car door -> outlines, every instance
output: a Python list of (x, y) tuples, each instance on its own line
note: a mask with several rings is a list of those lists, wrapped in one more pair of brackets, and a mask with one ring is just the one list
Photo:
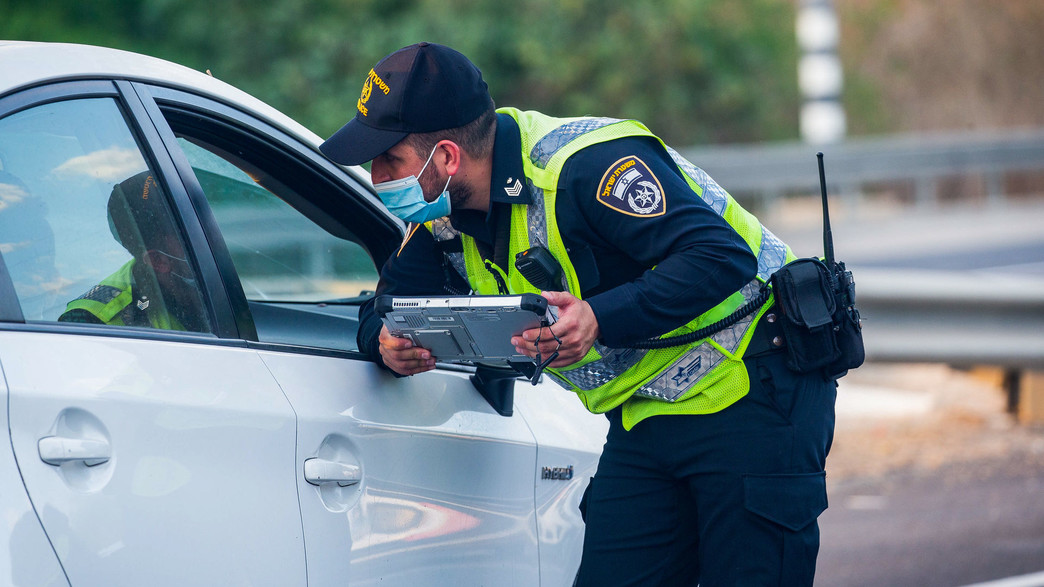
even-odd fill
[(292, 404), (298, 420), (297, 469), (310, 585), (446, 585), (537, 585), (540, 581), (534, 496), (537, 472), (535, 438), (523, 418), (501, 416), (474, 388), (465, 369), (443, 368), (411, 378), (395, 378), (356, 352), (357, 305), (371, 293), (377, 281), (376, 269), (398, 244), (399, 230), (364, 187), (309, 147), (274, 126), (220, 104), (168, 89), (154, 87), (138, 89), (157, 101), (160, 116), (172, 127), (167, 150), (180, 153), (179, 169), (188, 184), (195, 180), (202, 195), (199, 206), (211, 242), (223, 242), (232, 264), (224, 277), (245, 294), (238, 314), (250, 315), (259, 353)]
[[(4, 512), (0, 526), (0, 576), (11, 585), (68, 586), (67, 581), (54, 551), (46, 536), (24, 488), (11, 445), (4, 441), (0, 446), (0, 511)], [(7, 415), (7, 390), (4, 380), (2, 368), (0, 368), (0, 420), (5, 428), (9, 427)], [(0, 295), (14, 295), (10, 289), (0, 286)]]
[(305, 585), (306, 581), (304, 544), (297, 493), (296, 425), (293, 410), (262, 359), (239, 338), (204, 237), (169, 160), (147, 148), (159, 141), (139, 102), (126, 83), (84, 81), (37, 88), (0, 99), (0, 292), (0, 359), (9, 397), (10, 440), (31, 504), (71, 585)]

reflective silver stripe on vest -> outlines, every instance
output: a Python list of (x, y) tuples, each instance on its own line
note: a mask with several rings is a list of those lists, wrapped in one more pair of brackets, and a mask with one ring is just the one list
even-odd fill
[[(673, 403), (701, 378), (724, 360), (726, 356), (709, 342), (705, 341), (677, 359), (655, 378), (635, 391), (636, 395)], [(568, 389), (571, 385), (585, 391), (589, 391), (607, 383), (640, 361), (648, 351), (644, 349), (615, 349), (596, 344), (595, 348), (603, 358), (574, 369), (561, 372), (561, 377), (555, 376), (559, 383)], [(757, 313), (753, 313), (727, 328), (708, 338), (734, 354)], [(740, 289), (745, 301), (749, 301), (760, 291), (761, 282), (755, 279)]]
[[(674, 402), (704, 376), (727, 358), (718, 348), (705, 341), (687, 352), (648, 383), (635, 391), (635, 395), (670, 402)], [(729, 327), (710, 337), (723, 348), (734, 354), (756, 314), (756, 311)], [(761, 282), (753, 280), (741, 289), (745, 301), (749, 301), (760, 290)]]
[(729, 199), (727, 192), (719, 185), (704, 171), (696, 166), (680, 155), (677, 151), (670, 147), (666, 147), (668, 153), (674, 161), (686, 175), (703, 188), (702, 198), (720, 216), (724, 215)]
[[(436, 241), (447, 241), (459, 238), (460, 232), (452, 227), (449, 217), (445, 216), (432, 221), (431, 226), (431, 230), (433, 237)], [(470, 283), (467, 272), (464, 256), (462, 252), (455, 252), (453, 253), (443, 253), (451, 265), (464, 279), (466, 283)]]
[(544, 195), (544, 190), (535, 186), (527, 178), (527, 183), (531, 196), (530, 204), (527, 207), (527, 228), (530, 247), (539, 245), (548, 248), (547, 239), (547, 231)]
[(98, 284), (93, 287), (75, 300), (83, 300), (95, 302), (105, 305), (116, 299), (124, 290), (113, 286)]
[(757, 260), (758, 260), (758, 277), (767, 281), (771, 275), (777, 271), (785, 264), (786, 260), (787, 247), (783, 242), (764, 226), (761, 226), (762, 238), (761, 245)]
[(620, 121), (620, 119), (606, 118), (585, 118), (564, 124), (554, 129), (539, 139), (536, 145), (531, 149), (530, 158), (534, 165), (543, 170), (558, 150), (578, 136)]
[(648, 349), (611, 348), (595, 343), (594, 348), (601, 356), (601, 358), (574, 369), (560, 373), (564, 377), (568, 377), (568, 381), (556, 376), (560, 384), (567, 388), (574, 386), (585, 391), (591, 390), (604, 385), (635, 364), (647, 353)]
[[(729, 199), (728, 193), (704, 171), (693, 164), (683, 157), (674, 149), (667, 147), (667, 151), (676, 164), (696, 183), (702, 187), (703, 191), (702, 198), (718, 215), (724, 215)], [(766, 280), (785, 264), (786, 254), (787, 249), (785, 244), (763, 225), (760, 226), (762, 235), (760, 249), (758, 253), (758, 278)]]
[[(541, 246), (549, 250), (547, 234), (547, 218), (545, 210), (544, 190), (533, 185), (531, 181), (526, 180), (531, 196), (531, 202), (527, 207), (527, 228), (530, 247)], [(560, 291), (569, 291), (567, 276), (563, 270), (560, 282)]]

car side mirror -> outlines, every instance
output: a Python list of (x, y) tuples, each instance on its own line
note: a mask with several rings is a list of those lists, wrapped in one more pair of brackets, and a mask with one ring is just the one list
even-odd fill
[(507, 418), (513, 415), (513, 397), (515, 381), (519, 378), (519, 373), (512, 368), (496, 367), (478, 364), (474, 375), (469, 377), (475, 387), (497, 413)]

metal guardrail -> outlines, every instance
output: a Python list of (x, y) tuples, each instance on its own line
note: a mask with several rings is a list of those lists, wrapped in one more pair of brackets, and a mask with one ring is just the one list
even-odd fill
[(830, 193), (849, 199), (857, 199), (865, 186), (876, 183), (912, 182), (916, 205), (929, 206), (937, 201), (939, 181), (950, 178), (979, 174), (984, 180), (987, 199), (993, 203), (1001, 203), (1006, 195), (1005, 176), (1011, 172), (1044, 171), (1044, 127), (982, 132), (973, 131), (860, 138), (851, 138), (839, 144), (819, 147), (793, 142), (773, 144), (704, 146), (682, 149), (681, 153), (743, 202), (755, 200), (758, 205), (769, 208), (781, 197), (793, 193), (818, 194), (818, 175), (815, 152), (824, 151)]
[(868, 361), (903, 362), (937, 362), (960, 366), (990, 365), (1019, 370), (1044, 368), (1044, 278), (996, 275), (984, 280), (982, 275), (919, 271), (867, 270), (855, 269), (857, 303), (861, 316)]
[[(905, 190), (913, 195), (915, 208), (930, 209), (940, 203), (942, 181), (965, 177), (980, 177), (988, 205), (997, 207), (1006, 203), (1011, 176), (1018, 173), (1044, 174), (1044, 127), (983, 132), (959, 132), (848, 139), (840, 144), (819, 147), (798, 143), (697, 147), (681, 150), (683, 155), (705, 171), (746, 206), (752, 206), (770, 217), (787, 195), (819, 195), (816, 151), (824, 151), (829, 193), (857, 207), (863, 194), (884, 186), (906, 185)], [(861, 313), (868, 362), (935, 362), (961, 366), (990, 365), (1016, 371), (1044, 370), (1044, 279), (1039, 277), (1003, 276), (862, 268), (851, 262), (857, 284), (857, 304)]]

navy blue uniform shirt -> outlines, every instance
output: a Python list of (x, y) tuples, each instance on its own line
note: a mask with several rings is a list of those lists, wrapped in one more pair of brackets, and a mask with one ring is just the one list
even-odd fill
[[(580, 283), (582, 298), (589, 303), (599, 323), (601, 342), (610, 347), (622, 346), (662, 334), (682, 325), (719, 303), (756, 276), (757, 260), (740, 235), (693, 192), (659, 141), (645, 137), (624, 137), (584, 148), (568, 159), (560, 175), (556, 200), (557, 223)], [(442, 251), (426, 228), (409, 225), (403, 246), (383, 267), (376, 294), (435, 295), (469, 291), (465, 279), (443, 263)], [(529, 202), (527, 190), (514, 197), (507, 189), (523, 176), (519, 128), (512, 117), (498, 113), (491, 185), (491, 211), (452, 210), (451, 225), (492, 249), (495, 241), (494, 207)], [(377, 340), (382, 324), (374, 314), (371, 301), (360, 309), (359, 349), (380, 363)]]

